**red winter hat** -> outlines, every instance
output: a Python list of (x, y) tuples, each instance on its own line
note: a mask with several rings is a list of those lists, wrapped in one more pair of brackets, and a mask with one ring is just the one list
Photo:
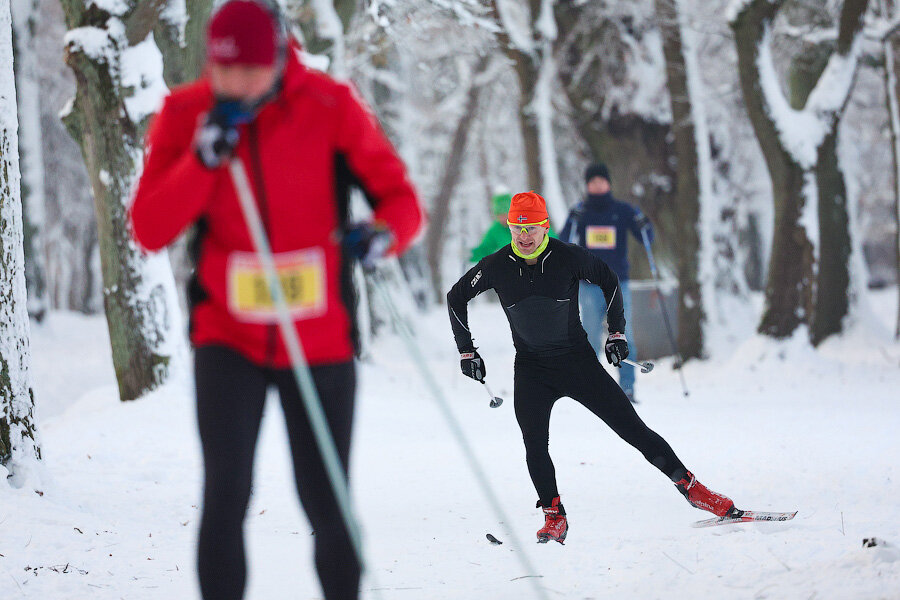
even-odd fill
[(271, 66), (276, 63), (278, 48), (278, 34), (274, 14), (257, 0), (230, 0), (221, 6), (210, 19), (207, 28), (206, 56), (210, 62), (223, 65), (243, 64)]
[(533, 225), (538, 224), (549, 228), (549, 217), (544, 198), (533, 191), (515, 194), (512, 198), (507, 220), (509, 225)]

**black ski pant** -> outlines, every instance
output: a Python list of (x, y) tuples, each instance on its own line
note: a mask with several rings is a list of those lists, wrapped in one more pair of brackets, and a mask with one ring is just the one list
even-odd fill
[(560, 397), (567, 396), (577, 401), (602, 420), (620, 437), (643, 454), (645, 458), (674, 482), (683, 478), (686, 469), (667, 442), (644, 423), (623, 391), (601, 365), (592, 350), (587, 349), (560, 356), (535, 358), (517, 355), (515, 360), (514, 399), (516, 417), (524, 439), (528, 470), (542, 505), (550, 506), (553, 498), (559, 495), (554, 466), (549, 454), (549, 424), (552, 407)]
[[(198, 570), (202, 595), (205, 600), (238, 600), (243, 597), (246, 575), (243, 522), (250, 497), (253, 460), (267, 389), (272, 384), (278, 389), (286, 422), (299, 497), (314, 530), (315, 564), (327, 600), (355, 600), (358, 596), (360, 568), (327, 475), (291, 370), (261, 368), (231, 349), (212, 346), (198, 348), (195, 353), (195, 369), (198, 423), (204, 459), (205, 481), (198, 549)], [(312, 367), (312, 374), (346, 475), (349, 454), (355, 391), (355, 368), (352, 362)]]

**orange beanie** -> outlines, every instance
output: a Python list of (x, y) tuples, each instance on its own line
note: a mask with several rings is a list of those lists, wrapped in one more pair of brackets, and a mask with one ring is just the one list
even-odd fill
[(539, 224), (549, 228), (549, 217), (544, 198), (533, 191), (515, 194), (512, 198), (508, 215), (508, 224), (529, 225)]

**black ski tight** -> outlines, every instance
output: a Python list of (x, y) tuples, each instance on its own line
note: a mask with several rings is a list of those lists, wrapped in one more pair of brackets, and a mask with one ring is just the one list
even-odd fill
[[(275, 385), (280, 396), (287, 427), (300, 499), (315, 532), (315, 564), (327, 600), (355, 600), (358, 596), (360, 569), (344, 525), (291, 371), (261, 368), (234, 351), (221, 347), (201, 347), (195, 352), (195, 369), (198, 423), (203, 451), (205, 478), (203, 508), (198, 547), (198, 570), (202, 595), (205, 600), (239, 600), (243, 595), (246, 573), (243, 533), (243, 520), (250, 499), (253, 459), (268, 385)], [(313, 377), (345, 471), (348, 464), (355, 389), (355, 366), (351, 363), (312, 367)]]
[(515, 413), (524, 439), (528, 470), (542, 505), (549, 506), (553, 498), (559, 496), (554, 467), (548, 451), (550, 414), (555, 401), (564, 395), (573, 398), (601, 419), (619, 436), (642, 453), (644, 457), (673, 481), (680, 479), (685, 471), (685, 467), (665, 440), (645, 425), (623, 391), (599, 363), (595, 355), (590, 350), (556, 357), (535, 359), (515, 357)]

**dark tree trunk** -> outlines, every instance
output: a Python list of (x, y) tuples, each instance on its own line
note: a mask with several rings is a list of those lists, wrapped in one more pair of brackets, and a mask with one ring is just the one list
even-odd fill
[[(740, 79), (748, 112), (772, 178), (775, 209), (775, 227), (766, 296), (766, 307), (759, 331), (776, 338), (788, 337), (800, 324), (808, 324), (811, 342), (818, 343), (827, 336), (838, 331), (848, 310), (849, 278), (848, 264), (850, 242), (846, 211), (846, 192), (842, 175), (837, 167), (836, 136), (844, 106), (836, 107), (827, 117), (828, 133), (817, 148), (816, 164), (808, 171), (784, 147), (761, 89), (758, 62), (760, 43), (784, 1), (754, 0), (744, 6), (731, 25), (736, 37)], [(819, 49), (815, 48), (794, 65), (791, 80), (791, 99), (796, 109), (802, 106), (818, 82), (827, 57), (818, 56)], [(846, 0), (842, 8), (835, 51), (842, 56), (848, 56), (861, 27), (868, 0)], [(807, 201), (804, 184), (818, 185), (817, 208), (819, 219), (820, 261), (817, 283), (814, 272), (814, 250), (800, 219)]]
[(820, 148), (815, 172), (818, 191), (818, 207), (820, 248), (813, 317), (810, 326), (810, 339), (816, 346), (829, 336), (842, 331), (842, 323), (849, 310), (851, 237), (849, 227), (846, 186), (837, 155), (837, 128), (825, 140)]
[(472, 82), (468, 92), (463, 113), (458, 121), (436, 197), (433, 202), (429, 228), (430, 233), (427, 239), (427, 258), (431, 273), (434, 296), (437, 302), (442, 302), (445, 293), (441, 276), (441, 265), (443, 258), (444, 234), (449, 217), (451, 200), (460, 176), (465, 155), (470, 129), (475, 120), (481, 88), (481, 83), (477, 80), (484, 72), (491, 59), (488, 55), (479, 58), (472, 75)]
[(758, 331), (776, 338), (789, 337), (800, 323), (807, 323), (811, 310), (813, 274), (813, 249), (806, 231), (800, 224), (804, 201), (804, 170), (780, 143), (778, 131), (770, 117), (761, 87), (758, 66), (759, 48), (764, 32), (785, 0), (758, 0), (748, 4), (731, 24), (737, 46), (739, 77), (747, 110), (765, 159), (772, 181), (775, 221), (765, 297), (766, 304)]
[(673, 120), (672, 132), (674, 137), (673, 147), (676, 160), (676, 237), (679, 241), (676, 254), (679, 285), (678, 316), (678, 347), (683, 358), (699, 358), (703, 352), (703, 323), (705, 319), (699, 274), (700, 238), (700, 202), (699, 157), (688, 82), (686, 64), (677, 9), (673, 0), (656, 0), (656, 11), (663, 37), (663, 49), (666, 62), (666, 73)]
[(534, 22), (540, 10), (540, 0), (527, 0), (531, 16), (530, 27), (528, 31), (530, 40), (534, 46), (532, 54), (523, 49), (516, 47), (508, 33), (504, 29), (497, 0), (491, 2), (494, 19), (498, 26), (497, 39), (504, 53), (513, 65), (519, 88), (518, 111), (520, 133), (522, 138), (528, 188), (543, 194), (543, 185), (538, 124), (533, 108), (534, 94), (539, 75), (538, 50), (534, 32)]

